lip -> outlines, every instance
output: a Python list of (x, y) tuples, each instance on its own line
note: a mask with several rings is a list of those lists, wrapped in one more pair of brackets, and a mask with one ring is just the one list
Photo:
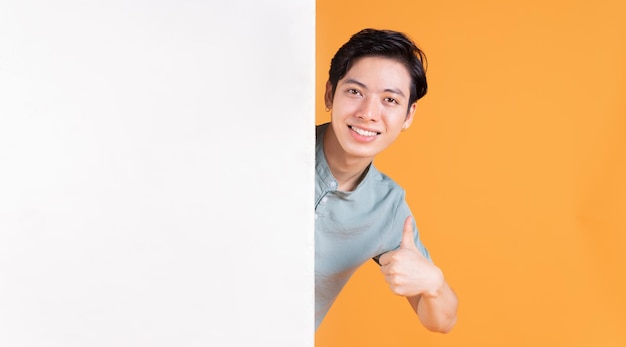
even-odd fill
[(376, 133), (376, 135), (372, 136), (365, 136), (358, 133), (354, 130), (353, 131), (353, 126), (349, 125), (348, 128), (350, 134), (352, 138), (358, 142), (363, 143), (369, 143), (376, 140), (381, 133), (377, 131), (361, 127), (358, 127), (354, 126), (354, 128), (356, 128)]
[(380, 131), (373, 129), (367, 128), (360, 126), (352, 125), (348, 125), (348, 128), (352, 131), (354, 131), (353, 128), (356, 128), (370, 132), (373, 132), (377, 134), (375, 135), (380, 135), (381, 133)]

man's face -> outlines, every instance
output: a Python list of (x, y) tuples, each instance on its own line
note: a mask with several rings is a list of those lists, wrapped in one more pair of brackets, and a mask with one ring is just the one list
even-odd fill
[(334, 91), (330, 90), (331, 86), (328, 83), (325, 96), (326, 106), (332, 108), (331, 123), (338, 141), (345, 153), (348, 157), (372, 159), (396, 140), (403, 127), (407, 127), (411, 124), (416, 107), (415, 103), (409, 108), (410, 85), (411, 81), (410, 74), (403, 64), (395, 60), (382, 57), (364, 57), (355, 61), (352, 66), (343, 78), (339, 80)]

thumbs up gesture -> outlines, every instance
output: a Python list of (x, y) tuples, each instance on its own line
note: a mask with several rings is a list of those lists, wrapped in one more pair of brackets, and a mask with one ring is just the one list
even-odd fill
[(431, 297), (437, 297), (445, 284), (442, 271), (422, 255), (415, 244), (413, 233), (412, 219), (409, 215), (405, 220), (401, 242), (399, 248), (384, 254), (379, 258), (380, 268), (382, 273), (392, 292), (398, 295), (409, 297), (420, 295)]

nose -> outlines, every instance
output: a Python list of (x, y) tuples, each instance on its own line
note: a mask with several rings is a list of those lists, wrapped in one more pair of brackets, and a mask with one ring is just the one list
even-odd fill
[(377, 122), (380, 118), (380, 112), (381, 114), (380, 106), (375, 98), (367, 98), (366, 96), (363, 100), (358, 111), (357, 117), (367, 122)]

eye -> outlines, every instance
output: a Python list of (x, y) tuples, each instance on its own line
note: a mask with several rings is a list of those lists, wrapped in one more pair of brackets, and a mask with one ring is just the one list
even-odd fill
[(359, 95), (362, 93), (356, 89), (350, 88), (349, 90), (348, 88), (346, 92), (349, 94), (355, 95)]
[(395, 104), (399, 104), (399, 102), (395, 99), (390, 97), (386, 97), (385, 100), (386, 102)]

